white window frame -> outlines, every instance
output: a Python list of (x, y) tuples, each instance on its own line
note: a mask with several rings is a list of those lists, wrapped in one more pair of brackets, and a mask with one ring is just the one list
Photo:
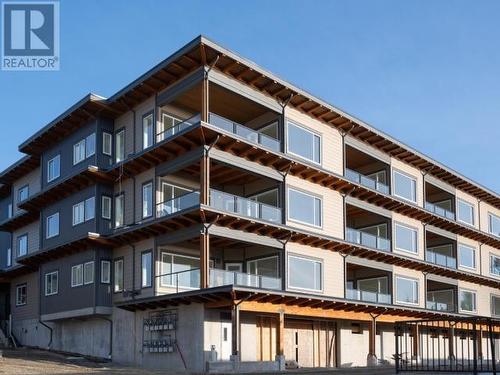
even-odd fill
[[(247, 272), (249, 273), (250, 264), (254, 263), (258, 264), (258, 262), (271, 259), (276, 259), (278, 266), (276, 270), (277, 272), (277, 276), (275, 277), (279, 277), (280, 272), (279, 267), (279, 259), (278, 255), (269, 255), (271, 256), (267, 256), (259, 258), (247, 260), (246, 261)], [(226, 263), (226, 265), (231, 264), (238, 264), (236, 263)], [(258, 271), (258, 267), (254, 267), (257, 269)], [(259, 273), (255, 274), (258, 275), (258, 274)], [(241, 264), (243, 263), (238, 263)]]
[[(29, 243), (28, 242), (28, 234), (24, 234), (17, 237), (17, 251), (18, 257), (20, 257), (26, 255), (28, 252)], [(21, 248), (20, 243), (21, 245), (21, 239), (22, 239), (25, 238), (26, 240), (26, 249), (21, 254)]]
[[(85, 206), (84, 201), (82, 201), (77, 203), (72, 206), (72, 225), (75, 226), (81, 224), (85, 222)], [(76, 220), (80, 218), (75, 215), (75, 210), (76, 208), (79, 215), (81, 212), (81, 220)]]
[[(114, 227), (117, 228), (123, 227), (125, 224), (125, 195), (126, 194), (122, 193), (115, 196), (114, 205)], [(118, 219), (117, 210), (118, 206), (117, 202), (120, 198), (122, 201), (121, 205), (122, 211), (120, 216), (121, 220), (121, 221), (120, 225), (117, 225), (117, 217)]]
[[(167, 275), (172, 274), (172, 270), (171, 268), (167, 274), (166, 270), (166, 262), (164, 262), (164, 256), (170, 256), (172, 260), (170, 264), (171, 266), (176, 264), (174, 260), (176, 258), (183, 258), (197, 260), (199, 263), (200, 259), (199, 257), (190, 256), (182, 254), (173, 253), (166, 251), (160, 251), (160, 273), (164, 276), (160, 276), (160, 287), (173, 287), (177, 286), (173, 282), (174, 277), (171, 275), (171, 283), (163, 282)], [(182, 289), (199, 289), (197, 288), (193, 288), (182, 286)]]
[[(44, 278), (45, 282), (45, 296), (49, 296), (58, 294), (58, 271), (51, 271), (53, 272), (46, 273)], [(48, 288), (48, 279), (53, 275), (55, 275), (56, 276), (55, 291), (49, 291)]]
[[(153, 264), (154, 262), (153, 257), (153, 253), (150, 249), (141, 253), (141, 288), (148, 288), (152, 287), (153, 283)], [(148, 269), (144, 267), (144, 256), (149, 255), (151, 262), (149, 269), (149, 271)], [(145, 281), (145, 277), (144, 272), (147, 269), (149, 273), (149, 277), (146, 284), (144, 281)]]
[[(17, 193), (18, 193), (17, 197), (18, 199), (18, 203), (20, 203), (26, 201), (29, 197), (29, 185), (27, 184), (19, 188)], [(24, 192), (22, 191), (26, 191), (26, 198), (22, 199), (21, 198), (21, 192)]]
[[(81, 286), (83, 285), (83, 264), (78, 264), (71, 267), (71, 288)], [(76, 273), (79, 272), (79, 281), (77, 278), (78, 274)]]
[[(462, 199), (458, 198), (457, 197), (456, 210), (456, 219), (459, 223), (460, 222), (469, 226), (474, 226), (475, 224), (475, 209), (474, 204), (472, 204)], [(472, 223), (467, 223), (469, 222), (460, 219), (460, 212), (459, 207), (460, 209), (460, 203), (462, 203), (468, 206), (472, 209)]]
[[(287, 285), (289, 289), (309, 291), (316, 292), (323, 292), (324, 288), (324, 265), (323, 260), (315, 258), (311, 258), (294, 254), (288, 254), (287, 259)], [(294, 258), (320, 264), (320, 268), (321, 272), (320, 277), (320, 285), (321, 283), (320, 289), (305, 288), (301, 287), (293, 286), (290, 281), (290, 271), (289, 273), (290, 265), (290, 258)], [(312, 275), (315, 276), (317, 275)]]
[[(55, 180), (60, 177), (60, 154), (59, 154), (48, 160), (47, 165), (47, 183), (49, 183)], [(52, 176), (51, 175), (51, 170), (52, 168), (53, 171), (54, 167), (51, 168), (51, 165), (55, 165), (55, 161), (57, 160), (58, 164), (57, 173)]]
[(77, 165), (78, 164), (86, 159), (86, 150), (85, 139), (82, 139), (73, 145), (73, 165)]
[[(85, 159), (86, 159), (94, 155), (95, 155), (96, 149), (96, 134), (94, 133), (90, 134), (85, 138)], [(92, 147), (90, 150), (90, 145), (92, 145)]]
[[(155, 133), (154, 118), (154, 114), (155, 113), (151, 112), (146, 114), (145, 114), (142, 119), (142, 124), (143, 146), (143, 150), (147, 149), (155, 145)], [(146, 132), (147, 127), (151, 127), (150, 132), (149, 131), (149, 130)], [(147, 122), (150, 117), (151, 119), (151, 124)], [(147, 140), (151, 141), (147, 144), (146, 145), (146, 140)], [(145, 137), (147, 133), (148, 138)], [(150, 137), (152, 138), (150, 140), (149, 137)]]
[[(415, 255), (419, 254), (419, 229), (399, 222), (394, 222), (394, 249), (396, 250)], [(407, 250), (409, 249), (404, 249), (397, 247), (397, 228), (398, 226), (403, 228), (408, 229), (416, 233), (415, 240), (416, 241), (415, 246), (416, 251)]]
[[(287, 120), (287, 124), (286, 144), (286, 153), (293, 155), (301, 159), (306, 160), (314, 164), (318, 165), (322, 165), (322, 155), (323, 143), (322, 134), (321, 134), (301, 125), (300, 125), (293, 121)], [(314, 137), (319, 137), (319, 162), (316, 161), (295, 153), (289, 149), (289, 126), (291, 125), (301, 129), (306, 132), (310, 133)], [(315, 149), (312, 151), (316, 151)], [(314, 148), (314, 143), (313, 146)]]
[(11, 267), (12, 265), (12, 249), (13, 248), (9, 247), (6, 252), (7, 259), (6, 260), (6, 265), (7, 267)]
[(493, 267), (492, 268), (493, 263), (493, 259), (495, 258), (500, 259), (500, 255), (495, 255), (497, 254), (490, 253), (489, 260), (490, 261), (489, 268), (490, 275), (497, 278), (500, 277), (500, 273), (497, 274), (493, 272), (492, 273)]
[[(420, 302), (420, 280), (413, 278), (405, 276), (397, 275), (395, 275), (395, 283), (394, 287), (395, 287), (394, 299), (397, 304), (405, 305), (418, 306)], [(400, 301), (396, 298), (398, 298), (397, 294), (398, 288), (398, 279), (401, 279), (409, 281), (416, 283), (416, 301), (418, 302), (412, 302)]]
[[(404, 172), (400, 171), (396, 169), (393, 169), (392, 179), (393, 181), (393, 195), (406, 201), (413, 203), (417, 203), (418, 201), (418, 190), (417, 186), (418, 182), (417, 178)], [(410, 199), (406, 197), (400, 195), (396, 193), (396, 181), (395, 174), (399, 174), (401, 176), (413, 181), (414, 192), (415, 200)]]
[[(23, 283), (16, 286), (16, 306), (23, 306), (27, 304), (27, 283)], [(24, 297), (24, 301), (20, 301), (20, 290), (23, 289), (25, 290)]]
[(497, 237), (500, 237), (500, 233), (494, 233), (492, 230), (492, 226), (493, 218), (496, 218), (500, 223), (500, 217), (494, 214), (489, 212), (488, 215), (488, 229), (489, 233)]
[[(473, 314), (477, 313), (477, 291), (469, 289), (462, 288), (458, 288), (458, 308), (460, 313)], [(461, 306), (462, 294), (462, 292), (472, 293), (474, 297), (473, 302), (474, 300), (474, 309), (471, 311), (467, 310), (463, 310)]]
[[(291, 187), (287, 187), (287, 220), (297, 223), (317, 228), (323, 228), (323, 213), (324, 209), (323, 204), (323, 198), (319, 196)], [(320, 201), (320, 210), (321, 210), (319, 218), (320, 218), (320, 225), (315, 224), (306, 222), (296, 219), (290, 217), (290, 201), (291, 203), (290, 195), (290, 191), (293, 191), (297, 193), (309, 196)], [(315, 211), (317, 206), (313, 205)], [(316, 214), (316, 212), (313, 213)]]
[[(122, 129), (115, 133), (114, 141), (115, 140), (114, 145), (115, 143), (115, 162), (117, 163), (121, 162), (126, 159), (126, 144), (125, 129)], [(123, 148), (123, 155), (119, 155), (116, 153), (119, 151), (118, 144), (118, 138), (121, 137), (122, 139), (122, 143), (121, 147)]]
[[(101, 273), (100, 282), (103, 284), (110, 284), (111, 282), (111, 261), (107, 260), (101, 260)], [(105, 264), (107, 268), (107, 271), (105, 271)]]
[[(122, 292), (124, 289), (124, 272), (125, 274), (124, 265), (124, 259), (122, 258), (118, 258), (113, 261), (113, 291), (116, 293)], [(117, 265), (121, 263), (121, 286), (117, 285), (117, 279), (118, 281), (117, 272)]]
[[(95, 200), (95, 196), (93, 196), (86, 199), (85, 198), (84, 205), (84, 220), (85, 222), (88, 221), (95, 219), (95, 213), (96, 207)], [(92, 203), (93, 202), (93, 208), (92, 210), (89, 206), (91, 201)]]
[[(59, 212), (57, 212), (51, 215), (46, 218), (46, 239), (48, 239), (53, 238), (58, 236), (60, 232), (60, 217)], [(50, 219), (56, 218), (57, 216), (57, 232), (56, 232), (52, 234), (49, 233), (49, 223)]]
[(494, 308), (494, 299), (499, 299), (500, 301), (500, 295), (491, 294), (490, 303), (491, 309), (490, 307), (491, 313), (491, 315), (494, 317), (500, 317), (500, 312), (499, 310), (496, 314)]
[[(457, 264), (458, 268), (460, 268), (468, 270), (476, 270), (477, 264), (477, 255), (476, 248), (472, 246), (461, 243), (457, 243)], [(470, 249), (473, 251), (473, 260), (474, 264), (472, 268), (466, 265), (462, 265), (461, 262), (461, 249), (462, 247)]]
[[(154, 194), (153, 185), (152, 181), (146, 183), (142, 185), (142, 218), (144, 219), (149, 218), (153, 216), (153, 206)], [(145, 196), (146, 189), (150, 189), (150, 201), (146, 201), (146, 194)], [(149, 208), (149, 212), (145, 211)]]
[[(101, 215), (103, 219), (105, 219), (110, 220), (112, 216), (112, 198), (108, 196), (104, 195), (101, 198)], [(107, 215), (105, 211), (106, 203), (105, 203), (106, 201), (109, 209), (109, 213)]]
[(112, 153), (113, 147), (113, 136), (111, 133), (107, 132), (103, 132), (102, 135), (102, 152), (103, 154), (108, 156), (112, 156), (113, 152)]
[[(83, 265), (83, 281), (84, 285), (88, 285), (94, 283), (95, 273), (95, 266), (94, 261), (88, 261), (90, 262), (85, 262)], [(87, 278), (87, 270), (90, 270), (91, 272), (91, 277)]]

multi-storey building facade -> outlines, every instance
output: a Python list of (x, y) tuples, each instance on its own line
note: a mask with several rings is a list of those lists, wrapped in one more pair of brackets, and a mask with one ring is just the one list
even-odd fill
[(305, 367), (366, 365), (376, 361), (391, 363), (394, 352), (394, 323), (402, 320), (467, 316), (500, 316), (500, 196), (479, 185), (203, 37), (198, 37), (109, 99), (90, 94), (19, 146), (25, 157), (0, 174), (2, 317), (10, 322), (13, 338), (23, 345), (77, 353), (139, 365), (200, 371), (228, 365), (268, 369), (278, 368), (290, 359)]

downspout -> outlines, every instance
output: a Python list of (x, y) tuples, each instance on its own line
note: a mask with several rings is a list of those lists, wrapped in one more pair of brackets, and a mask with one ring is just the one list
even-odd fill
[(285, 131), (286, 127), (285, 124), (286, 122), (285, 109), (295, 94), (293, 92), (282, 102), (278, 102), (282, 109), (281, 117), (281, 121), (280, 134), (282, 140), (281, 143), (281, 152), (285, 153), (285, 142), (286, 136)]
[(38, 321), (40, 324), (48, 329), (50, 333), (50, 337), (47, 349), (50, 350), (52, 345), (53, 339), (53, 328), (49, 326), (41, 320), (41, 304), (42, 290), (41, 286), (43, 285), (42, 280), (42, 276), (41, 269), (39, 266), (39, 289), (40, 301), (38, 305), (39, 311), (39, 316)]

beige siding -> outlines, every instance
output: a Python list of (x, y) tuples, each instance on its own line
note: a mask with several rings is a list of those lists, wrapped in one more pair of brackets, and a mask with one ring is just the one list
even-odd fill
[(484, 202), (480, 202), (480, 224), (481, 228), (480, 229), (485, 232), (490, 233), (489, 220), (490, 213), (500, 218), (500, 209), (494, 207)]
[[(30, 274), (17, 277), (11, 280), (11, 290), (10, 294), (11, 306), (11, 311), (13, 320), (33, 319), (39, 317), (39, 278), (38, 271)], [(25, 283), (27, 284), (27, 304), (20, 306), (16, 306), (16, 286)]]
[[(301, 245), (296, 243), (289, 243), (286, 245), (287, 263), (288, 264), (288, 255), (295, 255), (322, 261), (323, 292), (311, 292), (317, 294), (323, 294), (327, 296), (342, 298), (344, 293), (344, 285), (343, 262), (342, 256), (339, 254), (308, 246)], [(290, 290), (300, 291), (289, 286), (289, 280), (287, 280), (287, 288)]]
[(285, 112), (287, 119), (312, 131), (320, 135), (322, 144), (321, 147), (321, 160), (322, 168), (339, 174), (343, 174), (343, 163), (342, 138), (339, 132), (331, 126), (330, 126), (312, 118), (292, 108), (286, 107)]
[(29, 187), (29, 196), (32, 196), (40, 191), (41, 178), (40, 174), (41, 172), (40, 168), (37, 168), (17, 180), (12, 184), (13, 202), (13, 214), (15, 215), (23, 211), (17, 207), (18, 201), (18, 189), (26, 185), (30, 186)]
[(404, 172), (403, 173), (415, 179), (416, 179), (416, 194), (417, 202), (416, 202), (419, 206), (423, 206), (423, 193), (422, 189), (423, 183), (423, 178), (421, 172), (417, 169), (395, 158), (391, 158), (391, 190), (394, 194), (395, 189), (394, 188), (394, 171)]
[(310, 225), (300, 223), (290, 219), (288, 219), (286, 224), (298, 228), (310, 231), (318, 232), (338, 238), (343, 238), (343, 200), (340, 193), (328, 188), (306, 181), (294, 176), (286, 176), (287, 194), (288, 198), (288, 189), (290, 188), (322, 198), (322, 228), (315, 227)]
[[(465, 193), (460, 190), (456, 190), (456, 198), (466, 202), (470, 204), (474, 207), (474, 226), (475, 228), (479, 228), (478, 223), (478, 217), (479, 219), (478, 211), (478, 202), (476, 198), (466, 193)], [(458, 218), (458, 201), (457, 199), (456, 209), (457, 215), (457, 220)]]
[(473, 269), (468, 268), (464, 267), (461, 267), (459, 263), (460, 257), (459, 259), (459, 255), (457, 252), (457, 264), (458, 268), (462, 269), (469, 272), (475, 273), (479, 273), (479, 262), (480, 264), (479, 255), (479, 244), (478, 242), (462, 236), (457, 236), (457, 251), (458, 249), (458, 245), (462, 244), (470, 247), (474, 248), (475, 252), (475, 268)]

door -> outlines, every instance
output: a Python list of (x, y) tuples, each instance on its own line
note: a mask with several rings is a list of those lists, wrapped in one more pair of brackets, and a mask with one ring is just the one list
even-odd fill
[(229, 321), (222, 321), (221, 324), (221, 333), (220, 338), (221, 336), (220, 351), (220, 360), (230, 360), (231, 350), (232, 325), (233, 324)]

